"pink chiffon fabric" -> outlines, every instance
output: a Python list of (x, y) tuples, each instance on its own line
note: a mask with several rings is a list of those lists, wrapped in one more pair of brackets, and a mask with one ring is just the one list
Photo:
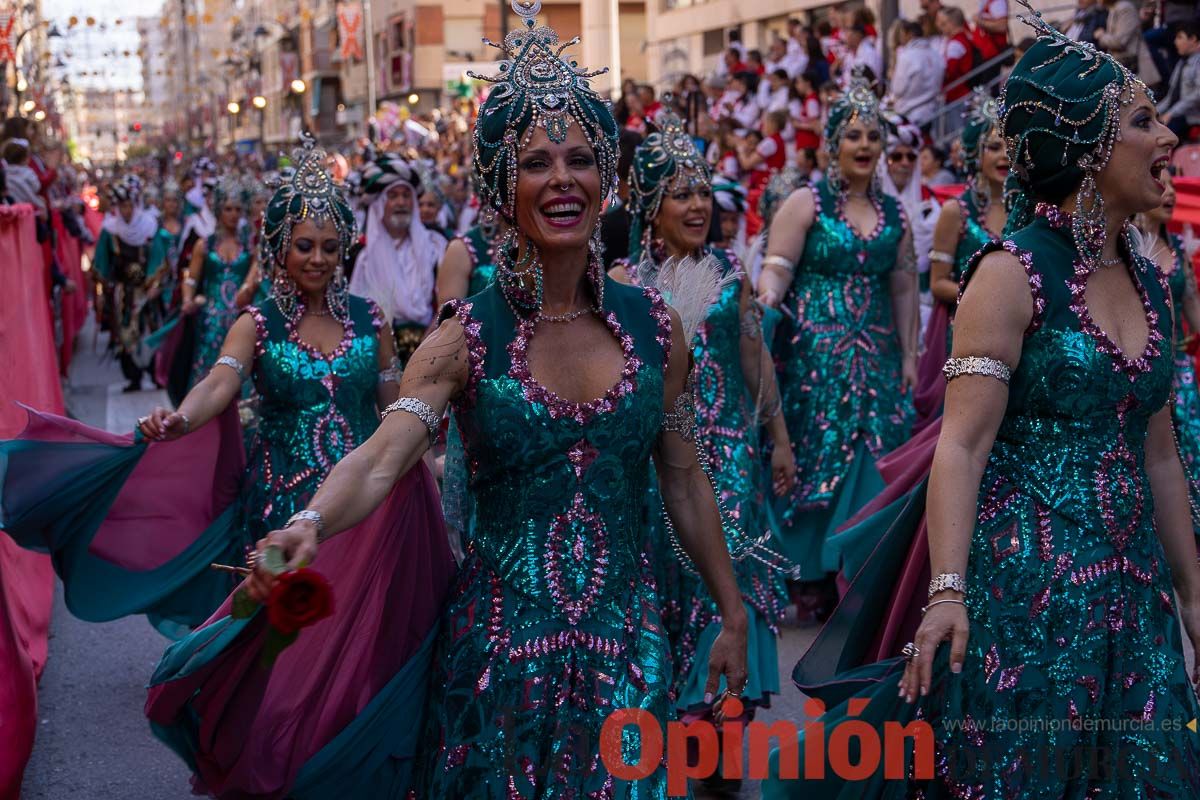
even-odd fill
[[(419, 648), (436, 624), (456, 569), (448, 544), (436, 485), (427, 468), (419, 462), (393, 489), (387, 501), (361, 523), (322, 544), (312, 567), (331, 581), (334, 598), (334, 615), (304, 630), (269, 670), (260, 665), (260, 652), (267, 629), (266, 615), (260, 612), (225, 650), (191, 673), (151, 687), (145, 711), (151, 721), (164, 726), (178, 725), (183, 714), (198, 716), (194, 790), (225, 798), (281, 798), (287, 795), (303, 765), (350, 724)], [(190, 661), (205, 658), (203, 632), (230, 613), (232, 597), (183, 644), (200, 637)], [(413, 708), (412, 722), (418, 725), (421, 709)]]
[[(208, 424), (176, 441), (150, 443), (123, 485), (87, 548), (89, 554), (131, 571), (149, 571), (157, 568), (184, 552), (211, 523), (237, 498), (245, 467), (242, 431), (235, 402)], [(20, 438), (49, 443), (99, 444), (128, 447), (136, 442), (133, 434), (113, 434), (77, 421), (28, 409), (29, 421)]]
[(947, 336), (950, 326), (950, 306), (936, 300), (925, 331), (923, 352), (918, 367), (918, 383), (914, 398), (917, 415), (913, 430), (914, 435), (923, 431), (940, 416), (944, 401), (946, 385), (942, 370), (948, 356), (946, 349)]

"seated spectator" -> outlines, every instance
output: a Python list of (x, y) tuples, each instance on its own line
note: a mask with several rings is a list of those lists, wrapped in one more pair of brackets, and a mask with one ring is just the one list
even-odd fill
[(882, 76), (882, 57), (867, 34), (866, 28), (860, 25), (856, 25), (843, 31), (846, 51), (841, 63), (841, 82), (843, 86), (848, 86), (855, 69), (869, 69), (876, 77)]
[(46, 219), (49, 212), (41, 195), (41, 184), (35, 171), (29, 166), (30, 154), (30, 146), (27, 140), (19, 138), (11, 138), (5, 142), (0, 152), (5, 163), (6, 195), (16, 204), (28, 203), (34, 207), (37, 216), (42, 219)]
[(738, 155), (739, 142), (735, 130), (736, 123), (730, 117), (719, 121), (715, 138), (710, 144), (706, 153), (706, 158), (713, 167), (714, 174), (735, 182), (741, 178), (741, 171)]
[(1106, 27), (1108, 18), (1108, 11), (1099, 0), (1077, 0), (1077, 8), (1071, 21), (1064, 32), (1071, 39), (1096, 45), (1095, 35), (1097, 30)]
[(746, 59), (747, 70), (753, 73), (761, 79), (766, 73), (763, 56), (761, 51), (757, 49), (753, 49), (748, 51)]
[(774, 111), (787, 111), (794, 92), (791, 86), (787, 71), (782, 68), (778, 68), (767, 76), (767, 80), (763, 82), (766, 98), (761, 97), (764, 92), (760, 92), (759, 102), (767, 112)]
[(914, 21), (901, 21), (899, 29), (899, 41), (890, 90), (891, 103), (895, 111), (919, 127), (924, 127), (934, 118), (939, 106), (945, 64), (940, 53), (934, 48), (931, 40), (924, 36), (921, 26)]
[(793, 18), (789, 20), (788, 29), (788, 39), (780, 41), (784, 48), (784, 55), (780, 65), (788, 71), (789, 77), (793, 78), (807, 70), (810, 65), (810, 56), (807, 42), (810, 34), (809, 29), (798, 20)]
[(648, 122), (653, 125), (658, 113), (661, 109), (662, 105), (656, 98), (656, 93), (653, 87), (648, 84), (640, 84), (637, 91), (643, 107), (643, 114)]
[(937, 16), (939, 30), (944, 38), (943, 49), (943, 89), (946, 102), (951, 102), (966, 96), (970, 90), (969, 83), (963, 80), (976, 65), (975, 50), (967, 30), (965, 16), (959, 7), (943, 6)]
[(1160, 118), (1179, 138), (1181, 142), (1187, 141), (1189, 129), (1200, 124), (1200, 22), (1192, 20), (1178, 23), (1174, 45), (1179, 58), (1171, 75), (1165, 95), (1158, 107)]
[(748, 66), (742, 59), (739, 51), (733, 48), (729, 48), (724, 52), (722, 60), (718, 65), (717, 75), (728, 78), (738, 73), (747, 71)]
[(920, 152), (918, 162), (920, 168), (921, 182), (925, 185), (931, 187), (957, 184), (959, 179), (946, 167), (947, 155), (943, 149), (931, 144), (923, 147)]
[(937, 20), (938, 13), (942, 7), (940, 0), (918, 0), (922, 13), (917, 17), (917, 22), (921, 25), (924, 37), (934, 41), (942, 36)]
[(740, 129), (751, 129), (757, 127), (761, 111), (755, 96), (758, 79), (752, 72), (742, 71), (734, 74), (730, 80), (729, 85), (714, 111), (716, 119), (729, 118), (734, 120)]
[(1108, 13), (1107, 26), (1095, 30), (1096, 44), (1127, 68), (1135, 72), (1147, 85), (1152, 86), (1160, 82), (1162, 78), (1142, 34), (1139, 12), (1131, 0), (1103, 0)]
[(795, 78), (793, 82), (793, 95), (788, 105), (788, 111), (791, 118), (791, 126), (795, 132), (795, 147), (799, 149), (819, 147), (823, 129), (822, 106), (817, 90), (819, 83), (816, 73), (809, 71)]

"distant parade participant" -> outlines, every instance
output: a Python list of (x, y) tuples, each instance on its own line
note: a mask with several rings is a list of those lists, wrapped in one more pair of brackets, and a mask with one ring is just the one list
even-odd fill
[(367, 212), (365, 244), (356, 261), (350, 283), (350, 293), (372, 299), (380, 306), (393, 331), (396, 355), (405, 365), (422, 340), (434, 317), (436, 271), (446, 249), (446, 239), (440, 234), (427, 229), (420, 220), (417, 205), (421, 184), (419, 174), (411, 163), (397, 154), (384, 152), (362, 170), (362, 191), (371, 198)]
[(109, 329), (112, 335), (111, 346), (117, 355), (127, 384), (124, 391), (132, 392), (141, 390), (142, 374), (150, 371), (152, 355), (142, 345), (142, 338), (161, 322), (157, 304), (150, 295), (152, 276), (148, 267), (152, 242), (158, 229), (158, 221), (154, 214), (142, 204), (141, 183), (136, 177), (130, 175), (112, 187), (110, 194), (111, 208), (104, 221), (93, 259), (93, 269), (111, 290)]

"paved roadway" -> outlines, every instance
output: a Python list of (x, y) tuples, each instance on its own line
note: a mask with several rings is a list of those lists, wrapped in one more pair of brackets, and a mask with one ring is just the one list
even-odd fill
[[(144, 687), (167, 643), (141, 616), (103, 624), (85, 623), (72, 617), (64, 606), (59, 585), (52, 622), (48, 662), (39, 687), (39, 723), (36, 743), (24, 780), (22, 800), (183, 800), (190, 797), (188, 771), (181, 760), (153, 737), (142, 712), (145, 696)], [(66, 398), (69, 413), (87, 423), (114, 432), (131, 431), (137, 417), (167, 400), (164, 392), (152, 391), (125, 394), (118, 364), (103, 355), (103, 336), (93, 349), (90, 329), (84, 333), (72, 367)], [(788, 689), (760, 719), (800, 718), (803, 698), (787, 682), (791, 668), (816, 631), (788, 626), (780, 643), (780, 669)], [(758, 797), (756, 786), (746, 783), (740, 796), (744, 798)]]

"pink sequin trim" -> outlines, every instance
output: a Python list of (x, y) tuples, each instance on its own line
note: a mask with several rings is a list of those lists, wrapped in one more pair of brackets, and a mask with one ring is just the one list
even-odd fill
[(610, 311), (602, 319), (622, 347), (625, 365), (616, 383), (600, 398), (582, 403), (566, 400), (536, 381), (531, 372), (528, 361), (528, 349), (535, 322), (530, 319), (519, 321), (516, 336), (508, 346), (511, 363), (509, 375), (523, 386), (525, 398), (530, 402), (545, 406), (552, 419), (572, 419), (580, 424), (587, 424), (599, 414), (614, 411), (621, 399), (636, 389), (636, 376), (642, 365), (641, 360), (636, 356), (633, 338), (622, 329), (614, 313)]
[(382, 310), (376, 302), (367, 298), (368, 309), (372, 317), (372, 322), (375, 332), (381, 330), (386, 323), (386, 319)]
[(1087, 280), (1094, 270), (1079, 260), (1075, 260), (1072, 277), (1066, 281), (1072, 296), (1070, 307), (1078, 318), (1082, 331), (1093, 339), (1098, 350), (1111, 358), (1114, 370), (1125, 374), (1132, 383), (1138, 375), (1151, 371), (1154, 361), (1160, 354), (1159, 344), (1165, 339), (1159, 328), (1159, 316), (1153, 306), (1143, 281), (1136, 270), (1130, 269), (1128, 274), (1133, 282), (1141, 300), (1148, 329), (1148, 337), (1142, 352), (1137, 358), (1129, 358), (1099, 325), (1093, 320), (1085, 300)]
[(486, 354), (486, 347), (480, 335), (482, 323), (471, 316), (472, 303), (459, 299), (448, 301), (441, 314), (445, 319), (445, 309), (449, 308), (460, 322), (467, 341), (468, 353), (468, 383), (461, 394), (468, 408), (476, 401), (478, 384), (484, 378), (484, 361)]
[[(1046, 302), (1042, 288), (1042, 276), (1033, 268), (1033, 257), (1032, 253), (1019, 247), (1009, 239), (993, 243), (1017, 258), (1025, 272), (1031, 291), (1033, 302), (1033, 313), (1032, 318), (1025, 332), (1025, 336), (1033, 335), (1042, 325), (1046, 306)], [(965, 269), (960, 280), (958, 301), (960, 304), (967, 285), (968, 280), (974, 273), (975, 269)], [(986, 245), (985, 245), (986, 252), (995, 252)], [(979, 252), (971, 258), (982, 258)]]
[(285, 324), (288, 340), (317, 360), (332, 362), (345, 354), (353, 342), (354, 338), (353, 323), (348, 319), (342, 323), (343, 334), (341, 339), (333, 351), (327, 354), (302, 339), (298, 333), (298, 321), (303, 315), (304, 307), (303, 303), (297, 302), (296, 322), (285, 318)]
[(265, 344), (267, 336), (266, 323), (265, 317), (260, 309), (256, 305), (246, 306), (243, 312), (252, 316), (254, 320), (256, 329), (255, 354), (256, 358), (261, 358), (265, 351)]
[(649, 288), (643, 288), (643, 293), (651, 302), (650, 314), (657, 324), (656, 340), (663, 351), (663, 365), (665, 369), (670, 360), (673, 339), (671, 318), (666, 304), (657, 290)]

